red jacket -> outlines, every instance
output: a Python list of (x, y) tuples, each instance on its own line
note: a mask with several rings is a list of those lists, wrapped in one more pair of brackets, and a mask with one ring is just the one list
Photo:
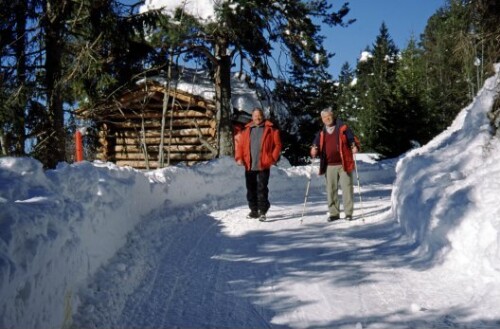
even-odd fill
[[(336, 129), (339, 134), (339, 147), (342, 165), (344, 170), (348, 173), (351, 173), (355, 168), (355, 163), (353, 154), (350, 146), (354, 143), (359, 151), (360, 147), (359, 140), (353, 135), (351, 130), (344, 124), (339, 120), (337, 120), (336, 125)], [(325, 131), (321, 130), (315, 140), (314, 145), (318, 147), (318, 150), (320, 158), (320, 164), (319, 175), (325, 174), (327, 165), (324, 149), (324, 137)]]
[[(268, 169), (279, 160), (282, 146), (279, 130), (275, 128), (271, 122), (266, 120), (264, 123), (264, 132), (263, 132), (260, 157), (260, 169), (263, 170)], [(246, 170), (249, 171), (251, 167), (250, 140), (250, 133), (253, 122), (249, 122), (245, 127), (245, 128), (235, 140), (235, 161), (243, 161)]]

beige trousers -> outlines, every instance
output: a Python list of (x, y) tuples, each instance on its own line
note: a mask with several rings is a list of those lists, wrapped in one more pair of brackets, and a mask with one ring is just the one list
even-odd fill
[(338, 190), (340, 185), (342, 192), (343, 208), (346, 216), (352, 216), (354, 208), (353, 187), (353, 179), (352, 174), (347, 174), (341, 165), (328, 165), (325, 175), (326, 181), (326, 189), (328, 205), (328, 208), (330, 216), (339, 216), (340, 212), (340, 204)]

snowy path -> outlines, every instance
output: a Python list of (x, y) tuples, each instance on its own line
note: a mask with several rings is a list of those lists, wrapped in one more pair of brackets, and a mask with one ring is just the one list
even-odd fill
[(175, 216), (187, 217), (177, 221), (161, 210), (143, 225), (111, 263), (97, 274), (96, 283), (91, 284), (74, 319), (74, 327), (127, 328), (413, 328), (449, 327), (455, 324), (455, 316), (460, 315), (462, 325), (467, 314), (460, 309), (460, 302), (468, 299), (466, 291), (450, 291), (447, 287), (456, 287), (455, 277), (438, 278), (439, 272), (426, 270), (430, 265), (413, 261), (412, 248), (401, 235), (397, 225), (389, 217), (391, 185), (367, 185), (363, 190), (364, 222), (357, 215), (355, 221), (327, 223), (325, 197), (322, 189), (312, 189), (303, 223), (299, 221), (302, 212), (303, 194), (287, 195), (270, 194), (272, 206), (266, 222), (246, 219), (247, 207), (239, 201), (237, 207), (205, 214), (201, 204), (196, 212), (179, 212)]

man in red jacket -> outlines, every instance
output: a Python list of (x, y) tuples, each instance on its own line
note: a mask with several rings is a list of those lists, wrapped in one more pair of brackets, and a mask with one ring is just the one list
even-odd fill
[(323, 129), (317, 134), (311, 149), (311, 157), (320, 156), (320, 175), (325, 174), (326, 182), (326, 187), (329, 215), (328, 222), (340, 219), (340, 204), (338, 194), (339, 184), (342, 190), (342, 197), (345, 215), (346, 220), (352, 220), (354, 206), (353, 187), (353, 178), (352, 173), (355, 168), (354, 156), (360, 147), (359, 142), (352, 132), (350, 128), (339, 119), (335, 117), (330, 107), (321, 111), (321, 118), (324, 125)]
[(268, 184), (271, 166), (279, 160), (282, 146), (279, 132), (270, 121), (264, 119), (263, 109), (255, 108), (252, 112), (252, 120), (246, 125), (235, 146), (235, 159), (237, 164), (245, 167), (245, 175), (247, 194), (247, 199), (250, 211), (247, 218), (258, 218), (262, 221), (266, 219), (266, 214), (270, 206), (268, 198)]

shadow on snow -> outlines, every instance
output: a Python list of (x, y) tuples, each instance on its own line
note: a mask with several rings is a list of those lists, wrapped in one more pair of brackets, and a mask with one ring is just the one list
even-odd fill
[[(175, 220), (170, 210), (160, 210), (142, 223), (138, 230), (131, 235), (127, 244), (108, 265), (97, 273), (94, 282), (81, 292), (82, 303), (75, 318), (74, 327), (187, 328), (286, 328), (291, 326), (272, 323), (278, 314), (290, 313), (309, 302), (299, 300), (279, 283), (286, 282), (311, 282), (316, 279), (329, 278), (333, 287), (355, 288), (375, 283), (376, 273), (383, 273), (388, 269), (433, 267), (435, 260), (427, 259), (425, 264), (415, 255), (416, 245), (410, 244), (395, 221), (388, 219), (374, 223), (369, 222), (353, 226), (346, 223), (329, 228), (326, 222), (305, 222), (301, 225), (291, 223), (299, 220), (302, 213), (287, 213), (269, 216), (269, 225), (276, 221), (290, 221), (290, 228), (278, 231), (254, 230), (239, 236), (227, 234), (222, 221), (207, 214), (185, 214), (186, 219)], [(451, 308), (432, 312), (410, 313), (406, 310), (375, 316), (343, 317), (322, 325), (316, 325), (309, 328), (336, 328), (361, 323), (365, 329), (372, 324), (393, 328), (408, 328), (422, 325), (427, 328), (453, 327), (471, 328), (500, 325), (500, 319), (468, 322), (468, 309)], [(382, 196), (390, 196), (390, 189), (382, 192), (368, 192), (365, 196), (366, 202)], [(364, 211), (365, 217), (380, 215), (388, 210), (366, 207)], [(289, 203), (281, 201), (275, 205), (285, 208), (296, 204), (300, 197), (295, 197)], [(311, 203), (324, 201), (324, 197), (311, 196)], [(308, 212), (306, 216), (323, 216), (324, 212)], [(125, 271), (124, 264), (131, 264)], [(331, 244), (340, 246), (332, 249)]]

